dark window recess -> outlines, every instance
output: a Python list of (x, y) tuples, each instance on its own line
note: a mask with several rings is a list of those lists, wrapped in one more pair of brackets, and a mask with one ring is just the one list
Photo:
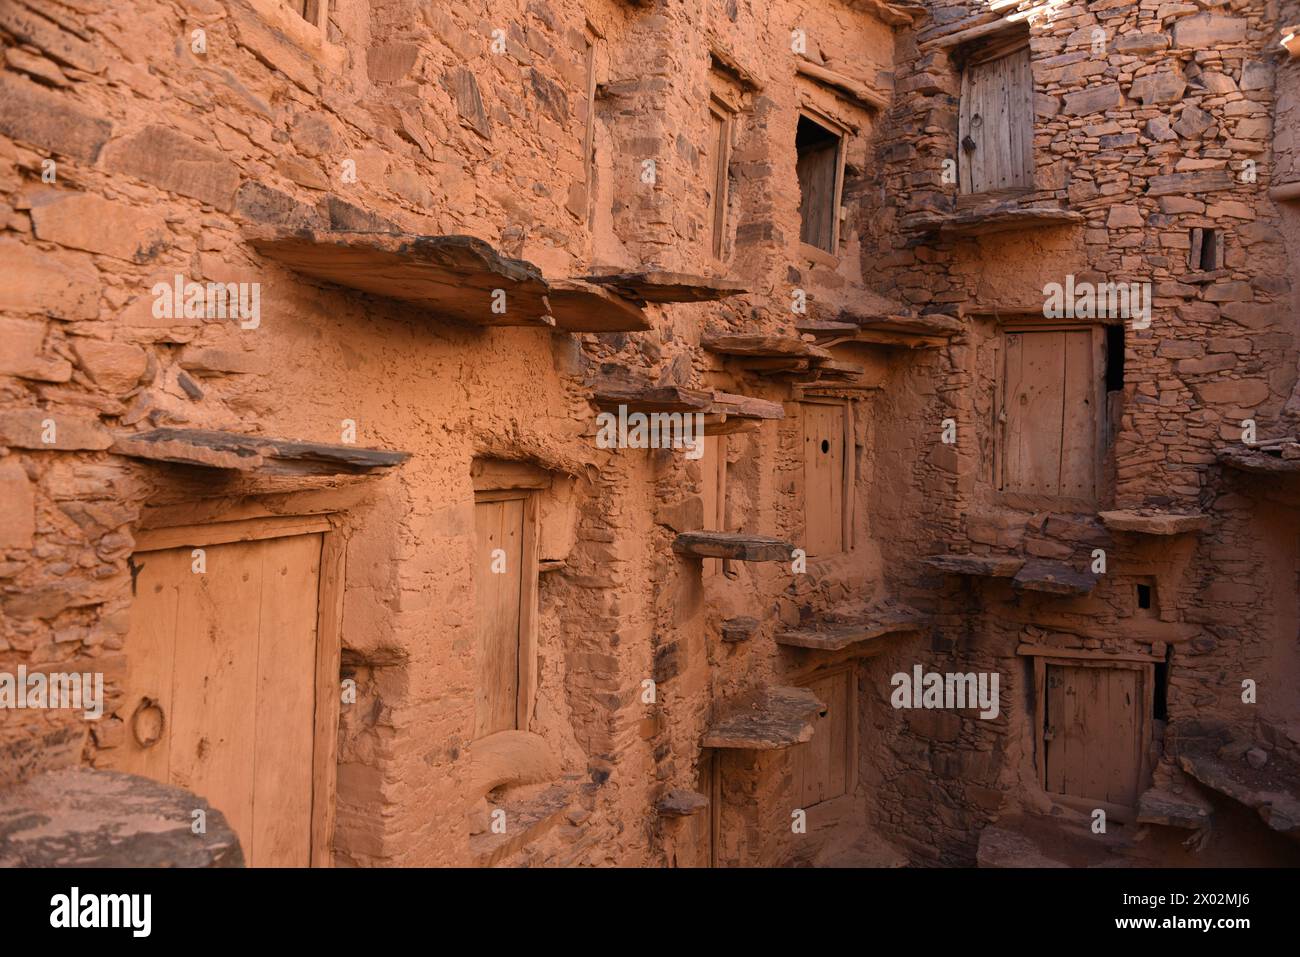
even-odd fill
[(1137, 584), (1136, 588), (1138, 608), (1148, 610), (1152, 608), (1152, 590), (1150, 585), (1146, 584)]
[(1190, 233), (1189, 268), (1195, 271), (1205, 272), (1214, 271), (1223, 267), (1223, 237), (1219, 230), (1211, 228), (1192, 228)]
[(837, 181), (839, 176), (840, 135), (801, 114), (798, 121), (796, 140), (797, 162), (797, 175), (800, 188), (801, 242), (834, 254)]
[(1123, 325), (1111, 325), (1106, 327), (1106, 392), (1122, 392), (1124, 387), (1125, 367), (1125, 341)]
[(1155, 663), (1154, 668), (1152, 702), (1152, 718), (1161, 721), (1167, 721), (1167, 688), (1169, 667), (1167, 661)]

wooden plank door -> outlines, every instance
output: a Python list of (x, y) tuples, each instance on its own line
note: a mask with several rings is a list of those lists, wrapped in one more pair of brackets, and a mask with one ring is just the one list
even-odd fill
[(205, 569), (195, 572), (191, 547), (137, 552), (132, 561), (138, 570), (128, 643), (130, 666), (124, 715), (128, 724), (125, 744), (109, 753), (112, 767), (183, 787), (202, 796), (223, 813), (238, 836), (249, 866), (306, 866), (312, 862), (314, 762), (322, 534), (309, 534), (205, 545)]
[(526, 728), (526, 660), (524, 652), (530, 621), (530, 608), (536, 573), (533, 548), (531, 497), (524, 493), (507, 494), (497, 493), (480, 497), (475, 505), (476, 547), (475, 559), (477, 678), (475, 738), (501, 731)]
[(959, 125), (959, 142), (961, 146), (960, 185), (962, 193), (981, 193), (1034, 186), (1033, 137), (1033, 85), (1029, 51), (1027, 47), (1005, 56), (969, 65), (963, 70)]
[(1100, 373), (1095, 366), (1094, 333), (1089, 329), (1008, 332), (1004, 339), (1004, 365), (1001, 411), (1003, 426), (1001, 449), (1002, 490), (1009, 492), (1087, 499), (1095, 498), (1098, 431), (1097, 388)]
[(804, 685), (826, 706), (826, 713), (819, 718), (813, 737), (807, 742), (791, 748), (793, 791), (799, 807), (806, 809), (845, 794), (849, 787), (853, 712), (851, 688), (852, 670), (841, 670), (832, 674), (826, 675)]
[(841, 405), (807, 403), (803, 406), (804, 440), (805, 551), (810, 556), (837, 554), (844, 551), (845, 439), (845, 408)]
[(1136, 807), (1142, 772), (1142, 742), (1143, 674), (1140, 670), (1048, 664), (1046, 668), (1045, 753), (1045, 787), (1048, 792), (1107, 802), (1126, 807)]
[(837, 183), (840, 147), (838, 140), (833, 140), (804, 151), (797, 158), (797, 176), (800, 188), (801, 242), (834, 254), (834, 248)]

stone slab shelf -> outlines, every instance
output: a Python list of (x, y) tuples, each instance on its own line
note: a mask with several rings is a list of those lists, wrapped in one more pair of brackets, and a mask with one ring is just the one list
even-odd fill
[(712, 394), (712, 401), (706, 412), (705, 435), (726, 434), (748, 428), (763, 421), (778, 420), (785, 418), (784, 408), (781, 403), (754, 397), (714, 390)]
[(751, 750), (778, 750), (811, 740), (815, 729), (815, 719), (826, 707), (809, 689), (775, 686), (755, 690), (723, 704), (720, 715), (708, 728), (702, 746), (708, 748)]
[(321, 475), (363, 474), (400, 465), (410, 458), (410, 453), (366, 448), (349, 445), (321, 444), (219, 431), (164, 428), (140, 433), (118, 433), (109, 451), (131, 458), (225, 470), (286, 475)]
[[(238, 839), (220, 810), (212, 807), (201, 797), (183, 789), (137, 776), (109, 770), (74, 768), (46, 772), (0, 791), (0, 868), (33, 867), (121, 868), (126, 867), (242, 867), (245, 863)], [(206, 832), (196, 836), (190, 828), (195, 808), (206, 813)]]
[(1296, 779), (1293, 768), (1279, 769), (1272, 761), (1261, 768), (1254, 768), (1244, 761), (1230, 763), (1214, 755), (1179, 749), (1178, 762), (1182, 770), (1202, 785), (1227, 796), (1254, 810), (1269, 827), (1294, 839), (1300, 839), (1300, 780)]
[(774, 638), (779, 645), (826, 651), (839, 651), (852, 645), (872, 641), (889, 635), (918, 631), (925, 625), (925, 618), (913, 609), (902, 607), (894, 607), (873, 613), (856, 622), (848, 623), (829, 623), (811, 628), (777, 632)]
[(1079, 596), (1089, 594), (1094, 589), (1097, 579), (1091, 572), (1081, 572), (1064, 563), (1044, 560), (1028, 560), (1012, 580), (1012, 587), (1018, 591), (1028, 591), (1067, 596)]
[(660, 386), (622, 382), (607, 381), (598, 383), (593, 387), (595, 404), (603, 410), (612, 411), (623, 405), (628, 412), (657, 413), (682, 413), (705, 412), (713, 405), (712, 392), (672, 385)]
[(746, 293), (748, 289), (741, 281), (665, 271), (644, 271), (582, 276), (584, 282), (608, 287), (620, 296), (637, 303), (677, 303), (710, 302)]
[(1138, 823), (1159, 825), (1198, 831), (1211, 825), (1213, 816), (1213, 808), (1211, 804), (1189, 790), (1179, 794), (1159, 788), (1150, 788), (1139, 797), (1137, 819)]
[(723, 641), (732, 643), (748, 641), (756, 635), (761, 627), (761, 622), (757, 619), (746, 615), (724, 620), (721, 624), (721, 636)]
[(990, 208), (978, 207), (951, 213), (920, 213), (905, 217), (899, 226), (906, 231), (938, 233), (941, 238), (987, 235), (1006, 231), (1074, 225), (1086, 221), (1081, 212), (1053, 207), (1006, 205), (1000, 204)]
[(843, 312), (836, 319), (828, 321), (809, 321), (796, 325), (799, 332), (814, 335), (820, 346), (829, 347), (845, 343), (857, 343), (899, 348), (936, 348), (947, 344), (952, 337), (963, 331), (962, 323), (954, 317), (938, 314), (918, 316), (886, 315), (871, 315)]
[(549, 279), (547, 296), (550, 312), (557, 328), (570, 332), (620, 332), (649, 330), (652, 326), (648, 315), (636, 304), (599, 286), (575, 279)]
[(704, 794), (688, 789), (671, 789), (655, 804), (659, 816), (680, 818), (695, 815), (709, 806), (709, 798)]
[[(440, 318), (478, 326), (555, 326), (546, 297), (550, 288), (535, 265), (503, 256), (484, 241), (470, 236), (422, 236), (413, 234), (257, 227), (245, 233), (248, 243), (263, 256), (306, 276), (385, 298), (421, 306)], [(496, 314), (492, 308), (495, 289), (505, 290), (505, 312)]]
[(1025, 564), (1024, 559), (1012, 556), (950, 555), (944, 555), (925, 558), (923, 563), (943, 573), (958, 576), (996, 578), (1014, 578)]
[(1221, 466), (1239, 471), (1258, 474), (1272, 474), (1279, 475), (1300, 473), (1300, 444), (1289, 442), (1267, 448), (1230, 448), (1219, 451), (1217, 457)]
[(705, 530), (680, 533), (673, 541), (673, 550), (680, 555), (697, 558), (713, 558), (752, 562), (775, 561), (787, 561), (792, 558), (794, 547), (791, 543), (775, 538), (744, 533)]
[(742, 359), (814, 360), (824, 362), (833, 359), (832, 354), (824, 348), (796, 337), (760, 335), (723, 335), (703, 337), (701, 345), (707, 350), (720, 355)]
[(1177, 513), (1148, 509), (1129, 509), (1099, 512), (1099, 517), (1107, 529), (1112, 531), (1159, 536), (1170, 536), (1201, 531), (1209, 526), (1209, 516), (1202, 513)]
[(490, 830), (469, 837), (470, 851), (479, 867), (493, 867), (542, 837), (560, 823), (577, 798), (578, 790), (574, 783), (560, 782), (547, 787), (539, 793), (511, 800), (497, 806), (505, 812), (510, 825), (506, 833), (497, 833)]

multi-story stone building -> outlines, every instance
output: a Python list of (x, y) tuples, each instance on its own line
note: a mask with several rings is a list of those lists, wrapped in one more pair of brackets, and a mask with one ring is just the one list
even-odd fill
[[(11, 825), (36, 809), (72, 832), (161, 815), (178, 823), (166, 853), (182, 863), (231, 861), (231, 830), (251, 865), (605, 865), (1295, 863), (1300, 813), (1300, 521), (1295, 264), (1300, 253), (1300, 6), (1268, 0), (956, 0), (423, 2), (400, 0), (0, 0), (0, 809), (0, 861), (49, 861), (48, 833)], [(221, 811), (206, 835), (192, 833), (193, 811)]]

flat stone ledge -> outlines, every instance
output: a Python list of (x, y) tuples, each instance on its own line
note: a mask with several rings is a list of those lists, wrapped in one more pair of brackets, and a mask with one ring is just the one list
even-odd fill
[(754, 690), (722, 705), (722, 715), (712, 723), (705, 735), (703, 747), (710, 748), (752, 750), (773, 750), (785, 748), (811, 740), (815, 729), (814, 719), (826, 707), (809, 689), (776, 686)]
[(1180, 794), (1158, 788), (1150, 788), (1139, 797), (1137, 819), (1138, 823), (1159, 825), (1191, 830), (1198, 830), (1212, 825), (1213, 807), (1198, 795), (1185, 791)]
[(709, 806), (709, 798), (704, 794), (688, 789), (674, 789), (667, 792), (657, 803), (656, 807), (660, 816), (677, 818), (695, 815)]
[(1005, 578), (1014, 578), (1025, 564), (1025, 559), (1014, 556), (943, 555), (930, 557), (923, 560), (924, 564), (946, 574), (970, 577)]
[[(137, 776), (113, 771), (79, 768), (47, 772), (0, 793), (0, 867), (243, 867), (245, 862), (237, 837), (220, 812), (203, 799), (183, 789)], [(205, 834), (193, 833), (194, 810), (205, 811)]]
[(117, 433), (110, 451), (116, 454), (137, 459), (210, 468), (271, 474), (311, 475), (363, 474), (400, 465), (410, 458), (410, 453), (367, 448), (349, 445), (322, 444), (220, 431), (163, 428), (139, 433)]
[(590, 275), (582, 277), (583, 282), (608, 286), (619, 295), (634, 302), (659, 303), (687, 303), (713, 301), (747, 293), (745, 283), (735, 280), (672, 272), (651, 270), (649, 271)]
[(775, 639), (779, 645), (827, 651), (839, 651), (856, 644), (870, 642), (889, 635), (919, 631), (925, 626), (927, 619), (914, 609), (900, 604), (873, 611), (854, 621), (830, 621), (816, 625), (811, 628), (781, 631), (776, 634)]
[(674, 539), (673, 550), (680, 555), (698, 558), (715, 558), (754, 562), (771, 561), (788, 561), (793, 557), (794, 546), (790, 543), (773, 537), (715, 531), (682, 532)]
[(1209, 516), (1202, 513), (1177, 513), (1146, 509), (1130, 509), (1099, 512), (1099, 517), (1108, 530), (1159, 536), (1169, 536), (1201, 531), (1209, 525)]
[(1013, 588), (1019, 591), (1032, 591), (1065, 596), (1079, 596), (1089, 594), (1095, 588), (1097, 577), (1090, 572), (1081, 572), (1063, 563), (1040, 560), (1029, 560), (1012, 579)]

